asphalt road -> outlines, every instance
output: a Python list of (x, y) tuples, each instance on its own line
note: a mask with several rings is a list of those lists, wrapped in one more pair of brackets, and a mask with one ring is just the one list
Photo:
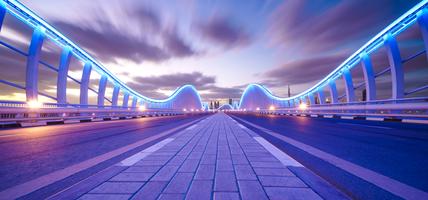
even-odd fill
[(421, 125), (392, 122), (377, 122), (361, 120), (326, 119), (322, 118), (294, 117), (268, 115), (236, 114), (229, 114), (241, 123), (257, 133), (325, 179), (353, 198), (360, 199), (399, 199), (398, 197), (348, 172), (279, 139), (243, 122), (242, 119), (321, 150), (337, 157), (378, 173), (428, 193), (428, 125)]
[[(72, 165), (111, 151), (159, 133), (190, 122), (195, 120), (204, 118), (207, 115), (187, 115), (185, 116), (161, 117), (111, 121), (95, 122), (61, 125), (26, 128), (21, 128), (5, 130), (0, 130), (0, 191)], [(89, 176), (161, 140), (160, 139), (111, 159), (95, 167), (91, 170), (87, 170), (78, 177), (75, 177), (60, 187), (56, 186), (50, 192), (55, 192), (64, 187)]]

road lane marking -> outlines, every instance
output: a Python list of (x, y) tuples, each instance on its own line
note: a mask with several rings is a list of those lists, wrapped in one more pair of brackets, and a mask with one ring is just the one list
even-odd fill
[(279, 149), (263, 138), (261, 137), (252, 137), (260, 144), (275, 157), (284, 165), (286, 166), (303, 167), (299, 162), (290, 157), (290, 156)]
[(372, 128), (388, 129), (392, 129), (394, 128), (379, 126), (375, 126), (369, 125), (359, 124), (349, 123), (341, 122), (336, 123), (339, 124), (347, 125), (358, 126), (362, 126)]
[(167, 144), (174, 140), (174, 138), (167, 138), (141, 151), (123, 160), (119, 163), (116, 165), (121, 166), (131, 166), (154, 152), (158, 150)]
[(424, 124), (428, 124), (428, 120), (411, 119), (403, 119), (402, 122), (407, 123), (411, 123)]
[(112, 158), (150, 142), (154, 141), (162, 137), (166, 136), (175, 132), (198, 121), (200, 119), (197, 119), (177, 127), (168, 130), (133, 143), (109, 152), (103, 154), (84, 161), (70, 166), (63, 169), (52, 172), (46, 175), (42, 176), (21, 184), (14, 186), (0, 192), (0, 199), (16, 199), (51, 184), (70, 176), (83, 170), (87, 169)]
[(304, 151), (329, 163), (345, 171), (358, 177), (383, 189), (393, 194), (405, 199), (428, 199), (428, 193), (426, 192), (396, 180), (360, 166), (351, 162), (345, 160), (316, 148), (290, 138), (257, 125), (240, 118), (241, 120), (250, 125), (289, 144), (294, 146)]

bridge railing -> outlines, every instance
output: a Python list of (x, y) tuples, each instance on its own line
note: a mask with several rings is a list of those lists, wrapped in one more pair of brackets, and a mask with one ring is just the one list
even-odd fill
[[(422, 81), (411, 88), (407, 88), (405, 64), (414, 65), (415, 60), (426, 60), (428, 56), (428, 0), (423, 0), (380, 32), (374, 37), (349, 57), (334, 70), (324, 78), (312, 87), (294, 96), (287, 98), (276, 97), (268, 90), (260, 85), (254, 84), (247, 87), (248, 91), (256, 91), (250, 90), (250, 86), (256, 87), (263, 92), (270, 102), (259, 100), (254, 97), (248, 105), (261, 105), (257, 108), (249, 108), (246, 104), (246, 99), (252, 99), (251, 94), (243, 93), (240, 103), (240, 109), (259, 111), (265, 113), (283, 113), (350, 113), (362, 115), (369, 115), (388, 114), (397, 116), (414, 114), (420, 117), (428, 117), (427, 109), (428, 97), (428, 73), (423, 73), (428, 70), (422, 71), (424, 77)], [(397, 37), (411, 27), (415, 29), (416, 25), (422, 38), (417, 38), (423, 41), (423, 49), (418, 49), (409, 55), (404, 47), (399, 45)], [(373, 58), (380, 55), (388, 58), (388, 66), (376, 71)], [(381, 90), (380, 83), (386, 81), (390, 86), (390, 98), (380, 99), (378, 94)], [(341, 95), (336, 84), (338, 80), (343, 80), (344, 91)], [(363, 78), (358, 77), (350, 70), (361, 70)], [(359, 99), (356, 93), (359, 89), (363, 93)], [(426, 62), (424, 67), (428, 67)]]
[[(200, 101), (199, 95), (193, 86), (186, 85), (176, 90), (170, 97), (160, 100), (152, 99), (142, 95), (129, 87), (112, 73), (101, 63), (33, 12), (18, 1), (14, 0), (0, 0), (0, 31), (8, 29), (8, 35), (3, 34), (0, 38), (0, 45), (2, 54), (12, 55), (10, 59), (25, 60), (25, 69), (22, 73), (23, 81), (13, 80), (6, 75), (9, 71), (19, 70), (9, 66), (0, 66), (0, 86), (11, 88), (25, 96), (25, 100), (17, 101), (11, 101), (4, 99), (0, 99), (0, 122), (15, 119), (26, 120), (31, 112), (34, 119), (45, 115), (62, 117), (71, 113), (81, 112), (80, 116), (92, 115), (92, 113), (103, 115), (109, 113), (108, 115), (136, 113), (149, 113), (153, 112), (174, 114), (183, 113), (183, 109), (177, 108), (175, 99), (183, 89), (193, 89)], [(41, 81), (40, 71), (45, 71), (56, 76), (48, 77), (57, 81), (54, 87), (55, 92), (48, 92), (40, 86)], [(20, 34), (22, 27), (29, 28), (32, 32), (28, 50), (23, 50), (21, 38), (17, 40), (16, 36), (11, 34), (16, 33)], [(44, 60), (44, 47), (50, 49), (48, 43), (59, 49), (58, 55), (50, 54), (60, 61), (57, 66)], [(72, 60), (77, 60), (81, 68), (77, 71), (72, 71)], [(79, 96), (70, 96), (69, 89), (79, 88)], [(7, 96), (6, 91), (0, 90), (0, 98)], [(108, 89), (113, 90), (111, 96), (106, 95)], [(6, 18), (15, 25), (4, 23)], [(79, 78), (76, 74), (81, 74)], [(113, 87), (108, 88), (108, 84)]]

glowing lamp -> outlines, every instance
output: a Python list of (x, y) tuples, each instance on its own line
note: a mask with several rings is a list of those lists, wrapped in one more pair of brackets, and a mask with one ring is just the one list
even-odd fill
[(261, 109), (258, 107), (255, 109), (258, 111)]
[(307, 105), (305, 103), (301, 103), (299, 106), (299, 109), (302, 110), (306, 110), (307, 109)]
[(188, 110), (185, 108), (183, 108), (183, 112), (186, 112)]
[(145, 111), (146, 109), (147, 108), (143, 105), (142, 105), (137, 108), (141, 111)]
[(269, 110), (273, 111), (274, 109), (275, 111), (275, 108), (272, 104), (269, 108)]
[(42, 103), (35, 100), (27, 102), (28, 107), (32, 109), (36, 109), (42, 107)]

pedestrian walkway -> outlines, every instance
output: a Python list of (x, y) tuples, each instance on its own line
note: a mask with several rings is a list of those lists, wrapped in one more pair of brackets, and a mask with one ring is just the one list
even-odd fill
[(253, 199), (257, 200), (270, 199), (323, 199), (285, 165), (299, 166), (301, 165), (282, 152), (275, 152), (275, 147), (248, 129), (237, 123), (224, 113), (217, 113), (177, 134), (117, 164), (122, 170), (107, 180), (93, 187), (78, 198), (87, 200), (92, 199), (187, 199), (191, 200), (216, 199)]

